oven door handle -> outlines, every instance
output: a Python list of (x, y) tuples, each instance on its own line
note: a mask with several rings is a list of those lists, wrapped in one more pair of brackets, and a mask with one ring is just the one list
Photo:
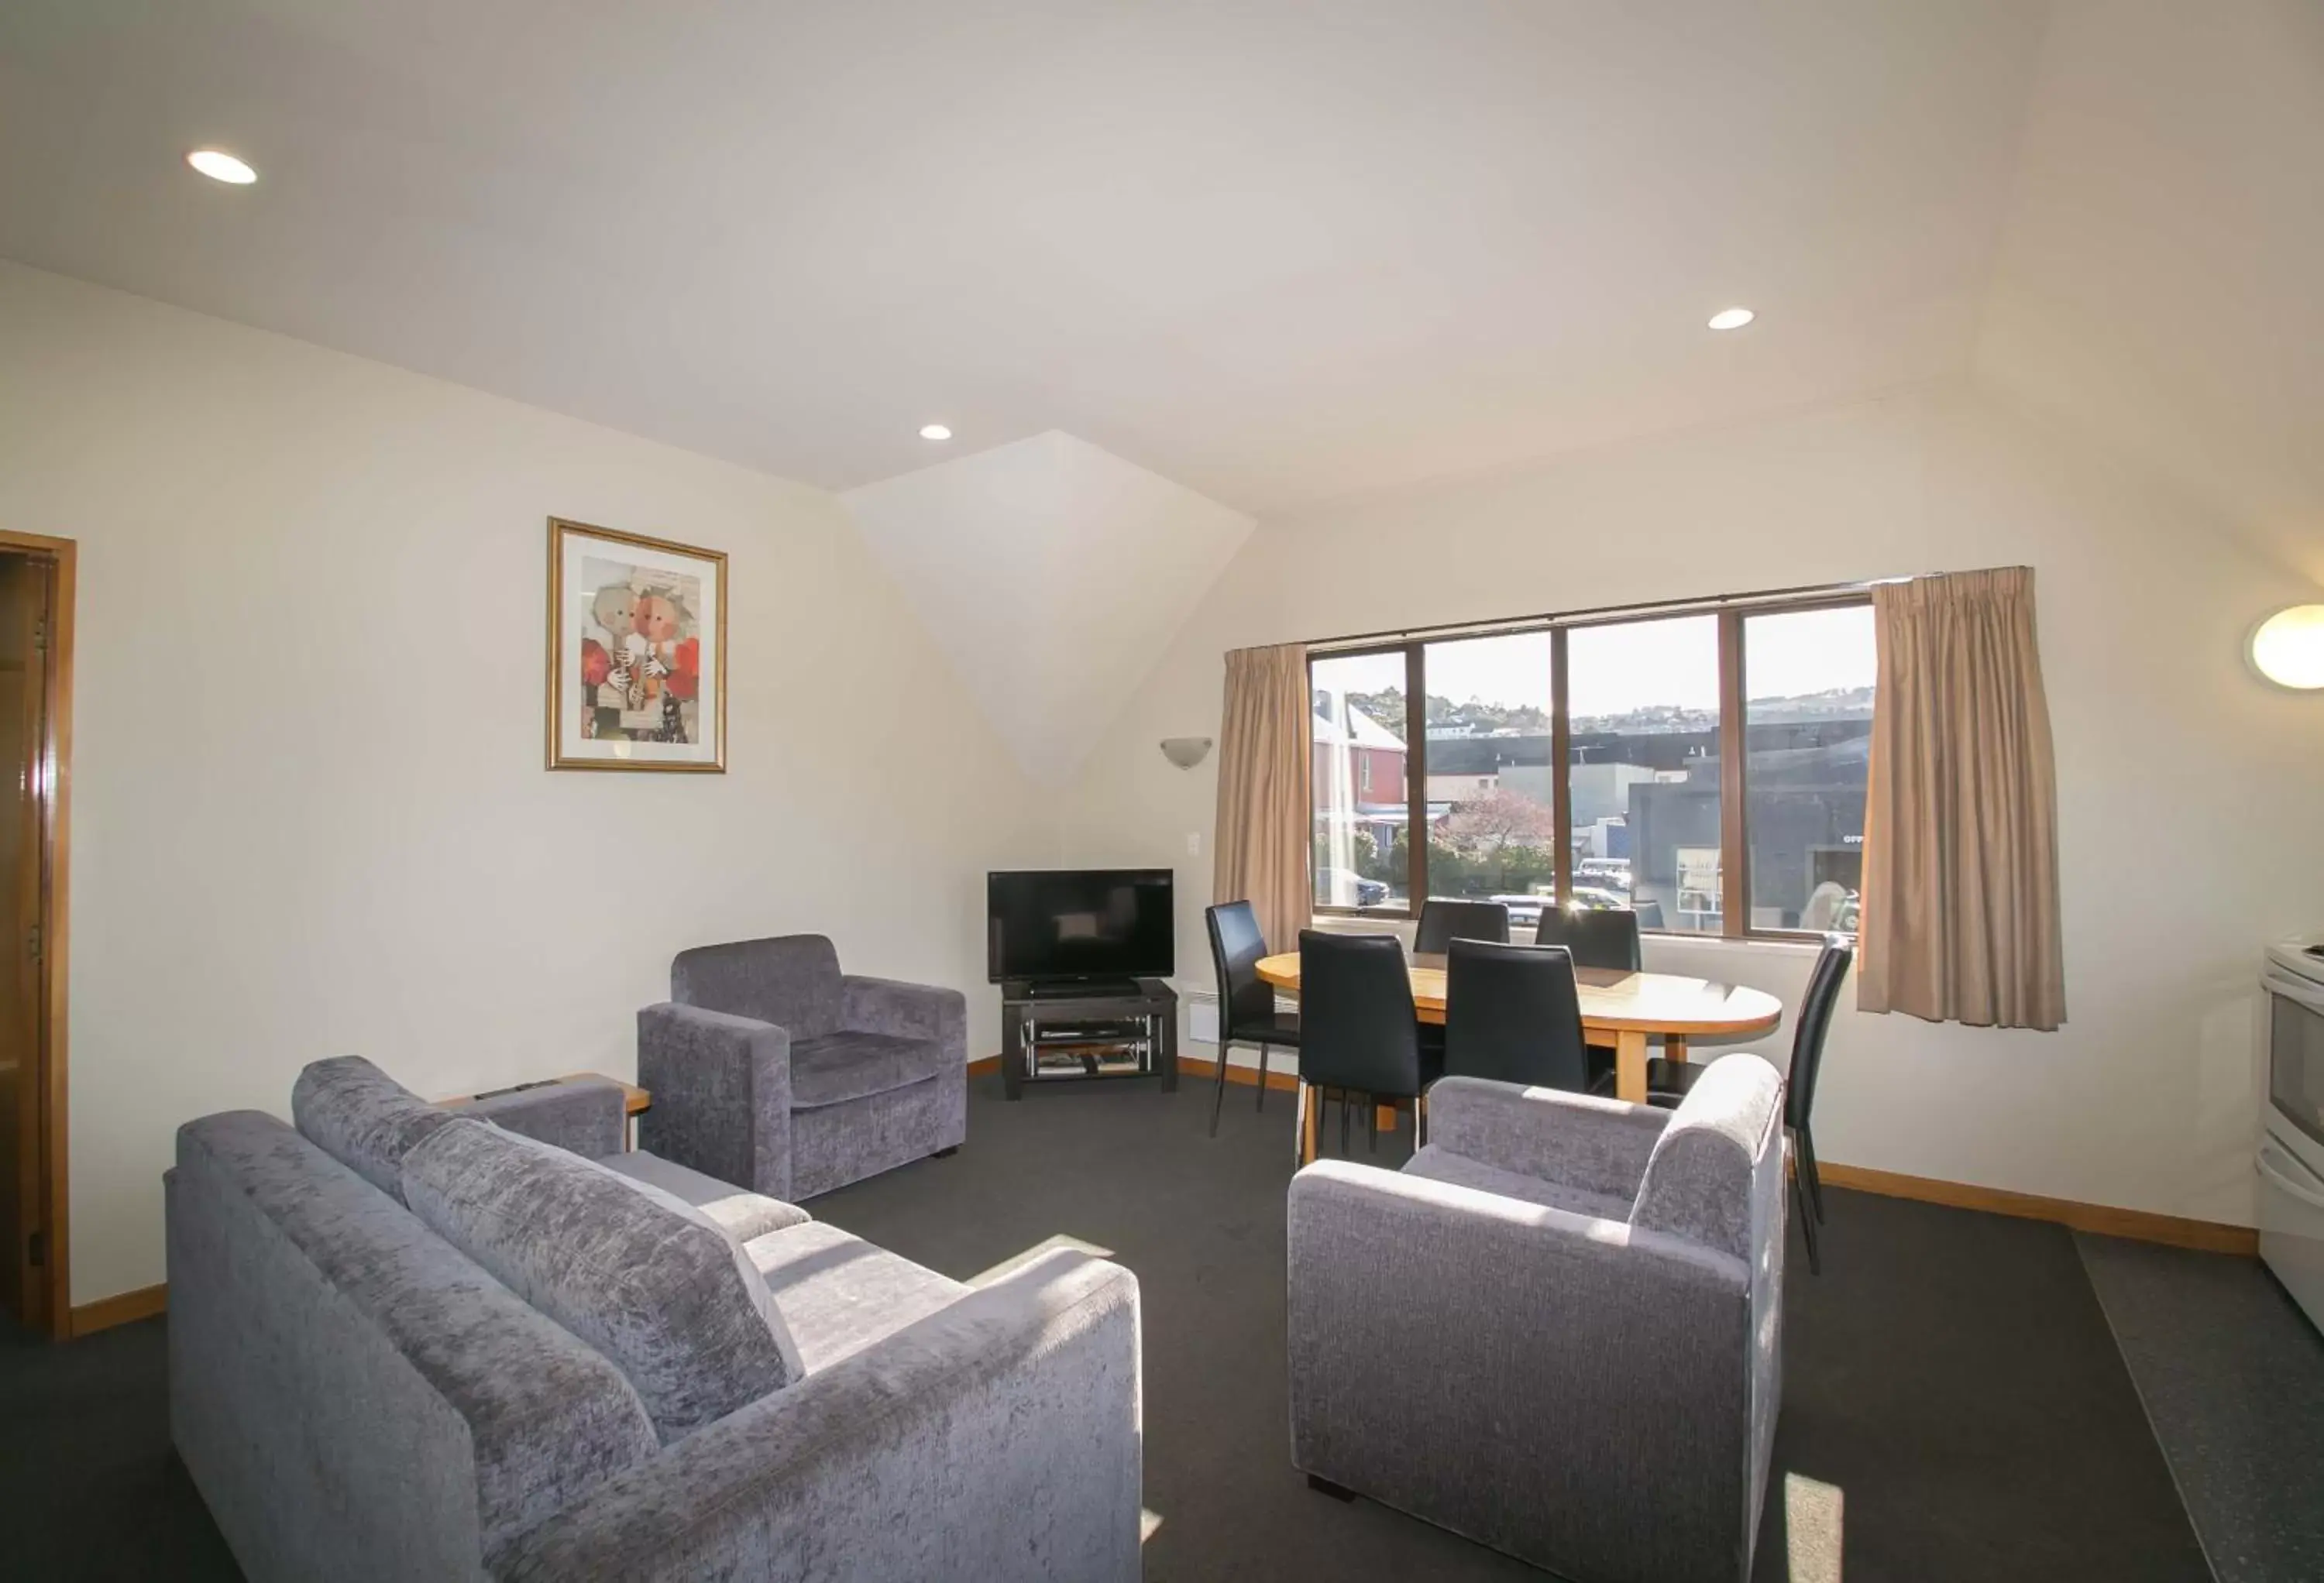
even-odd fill
[(2271, 1159), (2272, 1146), (2264, 1145), (2255, 1160), (2255, 1169), (2261, 1177), (2300, 1201), (2316, 1209), (2324, 1210), (2324, 1195), (2293, 1180), (2283, 1173)]
[(2263, 986), (2268, 992), (2282, 996), (2320, 1014), (2324, 1014), (2324, 987), (2298, 980), (2272, 965), (2264, 974)]

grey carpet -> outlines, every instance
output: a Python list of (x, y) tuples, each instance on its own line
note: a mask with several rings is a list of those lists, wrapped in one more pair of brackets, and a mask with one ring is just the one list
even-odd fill
[[(1756, 1579), (2206, 1579), (2201, 1554), (2069, 1234), (2054, 1227), (1833, 1192), (1820, 1280), (1794, 1247), (1786, 1396)], [(976, 1084), (965, 1148), (816, 1200), (817, 1215), (954, 1276), (971, 1276), (1060, 1235), (1111, 1249), (1139, 1274), (1145, 1300), (1147, 1505), (1159, 1520), (1146, 1548), (1150, 1578), (1539, 1578), (1529, 1569), (1364, 1500), (1345, 1505), (1309, 1491), (1289, 1466), (1283, 1365), (1283, 1189), (1290, 1172), (1288, 1097), (1275, 1093), (1259, 1117), (1250, 1088), (1231, 1089), (1220, 1137), (1206, 1138), (1207, 1085), (1189, 1081), (1174, 1098), (1139, 1084), (1046, 1089), (1009, 1105), (991, 1079)], [(233, 1569), (167, 1441), (161, 1320), (54, 1348), (26, 1342), (0, 1348), (0, 1493), (10, 1578), (233, 1577)], [(1383, 1138), (1379, 1159), (1392, 1164), (1401, 1146)]]
[(2324, 1578), (2324, 1339), (2259, 1261), (2102, 1237), (2077, 1235), (2078, 1247), (2215, 1572), (2222, 1583)]

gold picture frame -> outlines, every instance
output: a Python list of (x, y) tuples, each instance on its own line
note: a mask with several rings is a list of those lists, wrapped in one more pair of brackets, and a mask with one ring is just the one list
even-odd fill
[(724, 773), (726, 767), (726, 555), (721, 552), (553, 517), (549, 520), (547, 768)]

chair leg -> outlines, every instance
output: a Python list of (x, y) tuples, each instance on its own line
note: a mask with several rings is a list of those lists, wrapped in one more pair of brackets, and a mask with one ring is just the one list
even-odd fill
[(1349, 1154), (1350, 1109), (1350, 1096), (1348, 1091), (1343, 1089), (1340, 1091), (1340, 1153), (1343, 1158)]
[(1806, 1126), (1795, 1129), (1797, 1165), (1805, 1181), (1808, 1198), (1817, 1221), (1821, 1223), (1827, 1219), (1821, 1194), (1820, 1176), (1811, 1131)]
[(1795, 1172), (1793, 1182), (1793, 1192), (1796, 1217), (1802, 1228), (1809, 1259), (1812, 1275), (1821, 1275), (1816, 1221), (1806, 1201), (1806, 1192), (1800, 1175)]
[(1376, 1097), (1367, 1094), (1364, 1109), (1367, 1118), (1370, 1152), (1377, 1155), (1379, 1137), (1378, 1122), (1379, 1108)]
[(1258, 1084), (1258, 1098), (1255, 1109), (1263, 1112), (1267, 1082), (1269, 1045), (1262, 1041), (1259, 1045), (1259, 1060)]
[(1215, 1137), (1222, 1106), (1230, 1045), (1223, 1037), (1220, 1041), (1213, 1115), (1210, 1121), (1209, 1136)]

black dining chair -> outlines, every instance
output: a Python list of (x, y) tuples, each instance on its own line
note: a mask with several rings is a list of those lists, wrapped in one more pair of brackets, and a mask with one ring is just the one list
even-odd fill
[(1259, 1054), (1257, 1109), (1263, 1110), (1268, 1054), (1275, 1045), (1297, 1049), (1302, 1038), (1299, 1015), (1278, 1010), (1274, 988), (1259, 979), (1256, 964), (1269, 953), (1250, 903), (1239, 901), (1211, 907), (1205, 915), (1217, 984), (1219, 1009), (1218, 1067), (1210, 1135), (1215, 1137), (1222, 1107), (1230, 1047), (1236, 1044), (1256, 1044)]
[(1302, 1037), (1298, 1056), (1299, 1090), (1296, 1158), (1302, 1166), (1309, 1161), (1310, 1103), (1320, 1107), (1324, 1092), (1336, 1091), (1341, 1097), (1343, 1151), (1351, 1096), (1360, 1096), (1376, 1131), (1378, 1104), (1384, 1100), (1410, 1100), (1415, 1112), (1415, 1147), (1424, 1140), (1419, 1099), (1423, 1087), (1416, 1019), (1406, 959), (1399, 940), (1388, 934), (1341, 934), (1307, 929), (1299, 935)]
[(1593, 1087), (1591, 1059), (1584, 1039), (1572, 960), (1566, 947), (1495, 943), (1455, 939), (1448, 954), (1444, 1059), (1444, 1073), (1586, 1093)]
[(1638, 928), (1643, 931), (1663, 931), (1665, 926), (1662, 903), (1655, 899), (1637, 900), (1633, 906)]
[(1553, 905), (1544, 907), (1536, 926), (1536, 944), (1567, 947), (1577, 968), (1642, 971), (1638, 914), (1625, 909), (1566, 909)]
[(1509, 940), (1509, 909), (1506, 904), (1497, 902), (1430, 898), (1424, 901), (1416, 931), (1414, 953), (1420, 955), (1445, 955), (1452, 940), (1461, 939), (1505, 943)]
[[(1784, 1098), (1784, 1122), (1794, 1146), (1793, 1191), (1795, 1212), (1803, 1227), (1812, 1273), (1821, 1274), (1817, 1229), (1824, 1215), (1811, 1124), (1812, 1107), (1828, 1029), (1853, 957), (1853, 943), (1847, 936), (1828, 935), (1812, 970), (1797, 1018)], [(1667, 1108), (1676, 1106), (1707, 1064), (1655, 1059), (1647, 1063), (1648, 1103)]]

